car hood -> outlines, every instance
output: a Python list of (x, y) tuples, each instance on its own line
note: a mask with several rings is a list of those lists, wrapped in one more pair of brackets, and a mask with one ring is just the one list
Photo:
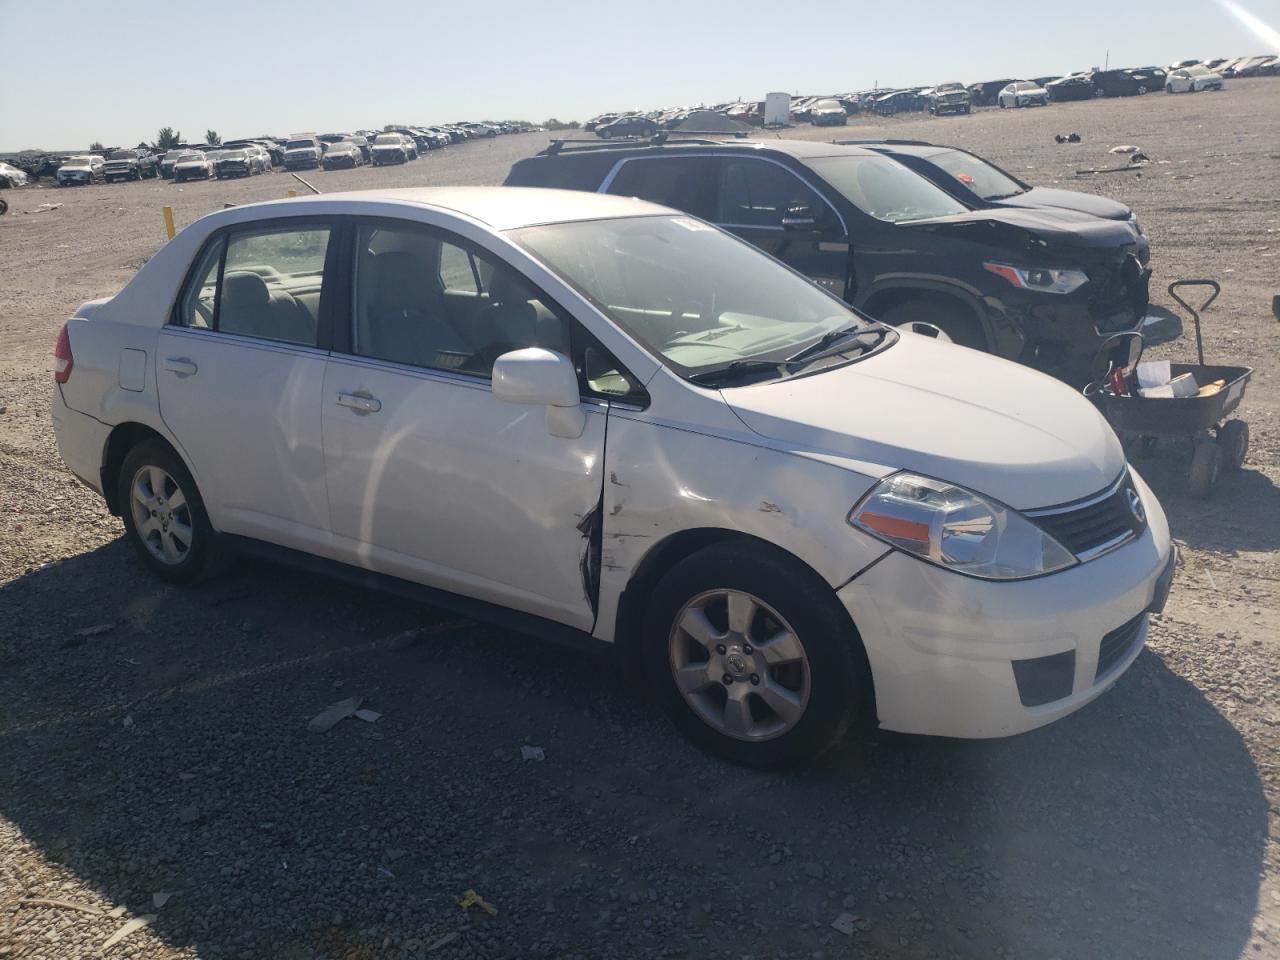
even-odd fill
[(997, 201), (1004, 206), (1024, 208), (1057, 208), (1078, 211), (1096, 217), (1112, 220), (1128, 221), (1132, 214), (1131, 209), (1125, 205), (1116, 201), (1076, 191), (1039, 187), (1035, 187), (1024, 193)]
[(1116, 478), (1126, 461), (1118, 438), (1092, 404), (1066, 385), (1028, 368), (980, 352), (904, 332), (898, 344), (858, 362), (807, 377), (721, 390), (725, 401), (750, 430), (798, 452), (848, 458), (891, 470), (906, 469), (962, 485), (1021, 510), (1049, 506), (1094, 494)]
[(897, 223), (900, 228), (929, 230), (946, 233), (982, 242), (985, 234), (992, 234), (987, 242), (1002, 244), (1012, 242), (995, 236), (995, 232), (1020, 232), (1025, 236), (1057, 245), (1073, 245), (1091, 247), (1124, 247), (1135, 243), (1136, 231), (1128, 223), (1100, 217), (1064, 207), (1003, 206), (968, 211), (960, 214)]

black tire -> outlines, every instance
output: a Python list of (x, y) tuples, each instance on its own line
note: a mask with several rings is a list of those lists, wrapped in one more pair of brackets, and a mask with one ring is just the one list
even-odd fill
[[(781, 768), (811, 760), (840, 742), (858, 715), (869, 716), (872, 691), (869, 665), (855, 629), (828, 584), (783, 552), (759, 541), (735, 540), (713, 545), (677, 563), (659, 582), (648, 602), (642, 637), (641, 659), (649, 684), (677, 727), (703, 750), (732, 762), (756, 768)], [(743, 740), (715, 729), (694, 710), (677, 687), (668, 652), (676, 620), (690, 601), (716, 589), (740, 591), (757, 597), (767, 608), (765, 618), (775, 611), (792, 628), (808, 662), (808, 699), (801, 715), (788, 729), (767, 739)], [(749, 681), (739, 681), (750, 696)]]
[(1144, 84), (1140, 84), (1137, 88), (1136, 93), (1140, 96), (1145, 96), (1148, 92), (1148, 87)]
[(917, 299), (896, 305), (877, 317), (882, 322), (891, 326), (907, 326), (918, 323), (930, 325), (942, 330), (954, 344), (984, 351), (988, 348), (987, 338), (977, 318), (959, 305), (936, 299)]
[(8, 210), (8, 204), (6, 200), (0, 197), (0, 216), (6, 214)]
[(1218, 480), (1223, 464), (1223, 449), (1218, 443), (1211, 440), (1203, 439), (1195, 443), (1188, 479), (1188, 491), (1193, 497), (1204, 499), (1210, 496)]
[(1247, 454), (1250, 436), (1247, 422), (1236, 419), (1225, 422), (1218, 432), (1217, 443), (1222, 448), (1223, 458), (1223, 469), (1229, 472), (1235, 472), (1240, 470)]
[(607, 129), (599, 131), (599, 136), (603, 139), (610, 139), (612, 135), (612, 131)]
[[(160, 578), (176, 584), (190, 584), (218, 569), (222, 553), (216, 533), (211, 526), (196, 484), (184, 464), (168, 445), (152, 438), (136, 446), (125, 456), (117, 481), (117, 501), (122, 512), (127, 536), (145, 565)], [(171, 511), (175, 520), (185, 520), (191, 532), (190, 542), (184, 554), (174, 562), (166, 562), (157, 557), (139, 532), (134, 507), (133, 484), (140, 472), (149, 467), (156, 467), (170, 478), (185, 500), (185, 506)], [(167, 501), (171, 501), (174, 494), (170, 489), (160, 495)]]

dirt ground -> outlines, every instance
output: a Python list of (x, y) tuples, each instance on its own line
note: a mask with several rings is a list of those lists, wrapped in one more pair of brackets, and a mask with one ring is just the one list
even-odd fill
[[(285, 175), (179, 186), (164, 182), (8, 192), (12, 212), (0, 220), (0, 897), (0, 957), (91, 958), (132, 918), (153, 918), (106, 951), (107, 957), (302, 958), (496, 957), (1225, 958), (1280, 957), (1280, 756), (1280, 330), (1270, 300), (1280, 289), (1280, 81), (1234, 82), (1227, 91), (880, 122), (841, 133), (919, 137), (971, 147), (1029, 181), (1106, 194), (1133, 205), (1151, 239), (1157, 303), (1173, 278), (1217, 277), (1224, 293), (1205, 318), (1206, 354), (1257, 369), (1241, 412), (1254, 431), (1250, 458), (1206, 503), (1185, 495), (1186, 449), (1173, 443), (1136, 463), (1163, 501), (1183, 557), (1167, 612), (1153, 624), (1148, 649), (1112, 691), (1085, 710), (1044, 730), (1004, 741), (966, 742), (872, 733), (807, 771), (778, 775), (748, 772), (706, 758), (683, 741), (639, 692), (582, 656), (404, 602), (252, 562), (198, 589), (170, 589), (146, 574), (123, 541), (120, 523), (60, 465), (48, 417), (54, 335), (80, 301), (114, 293), (163, 241), (160, 205), (172, 203), (180, 226), (223, 205), (284, 195)], [(512, 161), (541, 147), (545, 134), (453, 146), (402, 168), (315, 174), (321, 188), (501, 181)], [(352, 695), (383, 715), (376, 724), (347, 719), (325, 735), (306, 732), (306, 721), (328, 704)], [(1114, 165), (1109, 146), (1137, 143), (1154, 161), (1141, 172), (1075, 178), (1076, 168)], [(1153, 353), (1187, 359), (1195, 348), (1187, 336)], [(455, 902), (469, 889), (494, 906), (496, 915)], [(831, 927), (840, 913), (856, 916), (851, 935)], [(1051, 137), (1074, 130), (1084, 143), (1059, 147)], [(521, 746), (543, 747), (545, 760), (522, 760)]]

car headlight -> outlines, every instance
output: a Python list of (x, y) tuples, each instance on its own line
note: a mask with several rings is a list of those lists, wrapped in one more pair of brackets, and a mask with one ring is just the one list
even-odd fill
[(1043, 575), (1075, 565), (1079, 561), (1053, 537), (1014, 510), (964, 488), (935, 479), (904, 472), (885, 478), (853, 508), (847, 520), (854, 526), (892, 546), (955, 572), (989, 580), (1015, 580)]
[(1083, 271), (1074, 269), (1033, 268), (1021, 268), (1006, 264), (989, 262), (984, 264), (985, 269), (1005, 279), (1016, 287), (1035, 291), (1062, 294), (1069, 294), (1088, 282), (1088, 276)]

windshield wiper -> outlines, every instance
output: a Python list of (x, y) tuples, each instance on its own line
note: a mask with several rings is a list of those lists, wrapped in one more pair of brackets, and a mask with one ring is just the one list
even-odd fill
[(688, 377), (689, 381), (702, 385), (711, 385), (733, 379), (742, 374), (769, 371), (780, 377), (785, 375), (784, 366), (785, 362), (769, 361), (754, 359), (738, 359), (723, 366), (693, 374)]
[(840, 353), (847, 349), (845, 341), (860, 340), (864, 337), (873, 336), (877, 339), (871, 343), (858, 343), (858, 347), (863, 350), (872, 349), (887, 335), (887, 328), (867, 327), (859, 328), (847, 327), (827, 332), (819, 340), (786, 359), (785, 364), (788, 369), (800, 364)]

